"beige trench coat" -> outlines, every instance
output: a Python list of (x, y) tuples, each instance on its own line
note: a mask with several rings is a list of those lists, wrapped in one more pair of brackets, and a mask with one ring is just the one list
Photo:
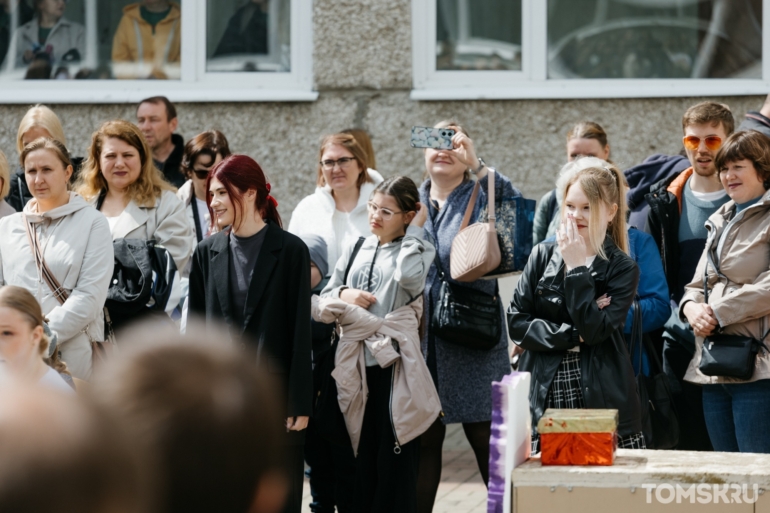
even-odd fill
[[(714, 263), (719, 266), (720, 278), (712, 266), (708, 266), (709, 304), (725, 334), (749, 336), (759, 339), (770, 329), (770, 192), (766, 192), (762, 199), (736, 216), (734, 212), (735, 202), (729, 201), (710, 217), (706, 223), (708, 239), (692, 282), (687, 286), (679, 307), (679, 316), (686, 321), (683, 310), (685, 304), (690, 301), (704, 303), (703, 280), (707, 262), (707, 252), (711, 248)], [(696, 349), (685, 375), (685, 380), (697, 384), (740, 383), (745, 381), (728, 377), (712, 377), (702, 374), (698, 369), (701, 360), (702, 338), (696, 336)], [(751, 381), (770, 378), (770, 356), (766, 350), (760, 349)], [(764, 343), (770, 348), (770, 338)]]
[[(338, 322), (340, 337), (335, 358), (335, 368), (332, 375), (337, 384), (339, 405), (342, 411), (355, 454), (357, 455), (368, 394), (364, 350), (365, 343), (382, 368), (394, 365), (394, 374), (391, 404), (392, 423), (398, 445), (406, 444), (424, 433), (441, 412), (439, 397), (420, 349), (418, 326), (423, 307), (422, 298), (392, 312), (384, 318), (377, 317), (360, 307), (346, 303), (338, 299), (312, 297), (312, 316), (317, 321), (325, 323)], [(398, 344), (398, 351), (394, 348), (393, 341)]]

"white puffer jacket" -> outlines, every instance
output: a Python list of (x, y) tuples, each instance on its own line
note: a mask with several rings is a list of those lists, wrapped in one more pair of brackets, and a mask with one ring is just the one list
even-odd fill
[(42, 214), (37, 213), (37, 202), (34, 198), (25, 206), (24, 212), (37, 231), (45, 262), (60, 283), (71, 294), (62, 306), (43, 279), (35, 263), (21, 212), (0, 219), (0, 285), (16, 285), (29, 290), (38, 300), (52, 330), (56, 332), (63, 359), (75, 377), (89, 379), (91, 371), (91, 349), (89, 339), (103, 341), (103, 308), (113, 270), (114, 256), (109, 226), (105, 218), (80, 196), (72, 191), (67, 204)]

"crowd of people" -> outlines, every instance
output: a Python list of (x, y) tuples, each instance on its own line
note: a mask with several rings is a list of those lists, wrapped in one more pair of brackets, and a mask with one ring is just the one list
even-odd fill
[[(448, 273), (453, 241), (469, 217), (478, 218), (492, 190), (497, 198), (522, 196), (507, 177), (482, 161), (468, 129), (452, 119), (435, 124), (453, 130), (452, 149), (424, 149), (425, 182), (378, 173), (371, 140), (364, 130), (350, 129), (322, 137), (313, 192), (297, 205), (285, 230), (276, 196), (262, 167), (252, 157), (232, 152), (224, 133), (208, 129), (186, 142), (177, 133), (177, 109), (166, 97), (150, 97), (137, 105), (136, 123), (113, 119), (97, 127), (85, 158), (71, 157), (61, 123), (50, 107), (34, 106), (21, 120), (17, 140), (20, 167), (14, 173), (0, 151), (0, 370), (18, 393), (0, 395), (0, 440), (24, 431), (35, 437), (34, 423), (63, 426), (58, 439), (68, 447), (22, 443), (0, 463), (1, 477), (29, 453), (30, 469), (61, 488), (62, 511), (301, 511), (303, 476), (309, 475), (313, 512), (431, 512), (442, 471), (442, 447), (448, 424), (461, 424), (486, 484), (492, 416), (491, 384), (516, 369), (532, 373), (530, 404), (533, 427), (547, 408), (609, 408), (619, 410), (618, 447), (633, 449), (657, 447), (648, 426), (649, 406), (640, 397), (638, 376), (655, 374), (659, 359), (668, 381), (679, 431), (675, 449), (770, 452), (762, 421), (770, 415), (768, 335), (768, 224), (770, 173), (770, 110), (750, 113), (738, 132), (728, 106), (707, 101), (689, 108), (682, 119), (684, 155), (652, 157), (625, 172), (610, 160), (609, 136), (596, 122), (580, 121), (567, 134), (567, 162), (537, 209), (532, 252), (511, 298), (500, 298), (497, 280), (456, 281)], [(495, 299), (499, 313), (491, 322), (500, 331), (487, 349), (444, 338), (432, 321), (450, 286)], [(31, 473), (0, 484), (0, 510), (41, 511), (47, 494), (36, 494)], [(106, 465), (113, 467), (82, 497), (55, 473), (99, 472)], [(738, 373), (719, 350), (733, 344), (750, 365)], [(539, 436), (533, 430), (532, 452), (539, 451)]]

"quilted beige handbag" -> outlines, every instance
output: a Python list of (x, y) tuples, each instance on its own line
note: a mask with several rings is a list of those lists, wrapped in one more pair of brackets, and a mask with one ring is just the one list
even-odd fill
[(480, 186), (477, 180), (470, 199), (458, 234), (453, 240), (450, 255), (450, 274), (453, 279), (462, 282), (471, 282), (481, 278), (498, 267), (501, 261), (501, 254), (495, 226), (495, 183), (494, 170), (490, 169), (488, 177), (488, 223), (482, 223), (478, 222), (468, 226), (478, 195)]

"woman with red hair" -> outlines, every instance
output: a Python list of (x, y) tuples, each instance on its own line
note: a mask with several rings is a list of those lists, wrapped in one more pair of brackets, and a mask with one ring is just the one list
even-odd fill
[(285, 412), (287, 434), (286, 441), (290, 473), (291, 489), (285, 512), (299, 512), (302, 499), (304, 430), (312, 410), (310, 303), (310, 259), (307, 247), (299, 238), (283, 230), (277, 202), (272, 196), (262, 168), (250, 157), (243, 155), (231, 155), (215, 166), (207, 179), (208, 206), (211, 217), (217, 225), (219, 232), (202, 241), (195, 250), (189, 282), (189, 313), (205, 318), (206, 322), (223, 321), (230, 329), (231, 336), (243, 338), (244, 343), (253, 344), (264, 365), (281, 376), (288, 399)]

